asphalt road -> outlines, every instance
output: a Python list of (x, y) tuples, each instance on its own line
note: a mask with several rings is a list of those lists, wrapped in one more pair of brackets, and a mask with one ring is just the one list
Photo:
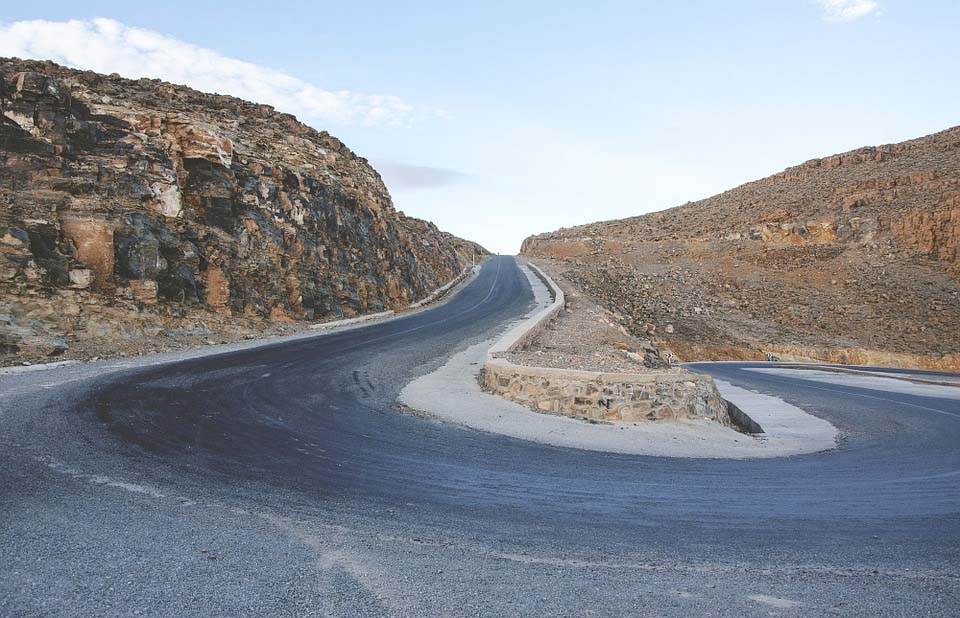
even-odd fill
[(510, 257), (490, 259), (474, 282), (441, 307), (396, 320), (333, 334), (166, 364), (106, 372), (105, 363), (0, 378), (0, 616), (174, 615), (489, 616), (700, 616), (955, 616), (960, 614), (960, 400), (898, 394), (744, 371), (743, 362), (690, 365), (742, 387), (778, 396), (834, 423), (845, 434), (838, 451), (774, 460), (742, 461), (669, 459), (616, 455), (549, 447), (448, 425), (395, 409), (396, 394), (413, 378), (433, 370), (456, 352), (499, 333), (533, 306), (529, 284)]

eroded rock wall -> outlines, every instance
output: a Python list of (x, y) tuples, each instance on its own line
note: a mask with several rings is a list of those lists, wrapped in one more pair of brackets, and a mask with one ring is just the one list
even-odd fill
[(960, 212), (960, 126), (931, 135), (897, 144), (863, 148), (838, 155), (810, 161), (706, 199), (656, 213), (614, 221), (590, 224), (530, 237), (524, 243), (521, 253), (565, 253), (565, 248), (548, 249), (560, 242), (579, 252), (598, 240), (626, 242), (661, 242), (673, 240), (708, 241), (753, 241), (799, 245), (841, 242), (880, 247), (906, 255), (919, 255), (957, 265), (959, 241), (955, 225)]
[(388, 191), (375, 170), (338, 140), (272, 108), (153, 80), (131, 80), (68, 69), (49, 63), (0, 59), (0, 329), (0, 345), (6, 353), (45, 354), (30, 342), (46, 337), (58, 344), (104, 335), (102, 325), (111, 323), (126, 339), (195, 319), (239, 318), (272, 322), (329, 319), (401, 308), (422, 298), (460, 273), (484, 249), (394, 210)]

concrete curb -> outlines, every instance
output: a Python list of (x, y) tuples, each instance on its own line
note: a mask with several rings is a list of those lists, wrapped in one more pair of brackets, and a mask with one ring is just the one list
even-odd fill
[[(719, 380), (715, 381), (720, 391), (741, 407), (758, 413), (757, 420), (768, 431), (761, 435), (746, 435), (730, 427), (704, 419), (677, 419), (670, 422), (646, 422), (628, 423), (586, 422), (578, 418), (535, 411), (529, 406), (482, 390), (477, 378), (478, 369), (483, 365), (492, 340), (474, 345), (455, 355), (435, 371), (416, 378), (402, 389), (398, 400), (413, 411), (443, 422), (476, 430), (559, 447), (630, 455), (708, 459), (740, 459), (775, 458), (819, 452), (835, 448), (836, 430), (828, 423), (774, 397), (735, 388)], [(538, 295), (546, 289), (539, 287)]]
[(11, 375), (56, 369), (62, 367), (66, 367), (78, 364), (82, 361), (72, 360), (59, 361), (47, 363), (39, 363), (28, 365), (0, 367), (0, 376)]
[(764, 429), (752, 418), (747, 414), (738, 406), (729, 400), (723, 399), (726, 405), (728, 414), (732, 422), (738, 429), (741, 433), (752, 434), (760, 434), (765, 433)]
[(363, 315), (358, 317), (334, 321), (309, 325), (308, 328), (312, 330), (318, 330), (332, 328), (360, 323), (367, 321), (385, 317), (393, 315), (395, 312), (391, 310), (380, 312), (381, 313)]
[(437, 289), (423, 299), (409, 305), (407, 309), (415, 309), (429, 304), (442, 297), (448, 291), (467, 277), (476, 267), (476, 265), (466, 268), (456, 277), (443, 286)]
[[(725, 425), (703, 418), (677, 418), (669, 422), (588, 422), (572, 416), (539, 411), (532, 406), (484, 389), (481, 381), (490, 361), (509, 363), (508, 359), (490, 358), (494, 344), (502, 352), (523, 339), (531, 325), (543, 325), (563, 305), (549, 299), (548, 288), (531, 267), (523, 272), (532, 283), (537, 306), (528, 317), (493, 341), (482, 342), (456, 354), (435, 371), (418, 377), (404, 387), (398, 398), (404, 406), (440, 421), (519, 439), (561, 447), (632, 455), (710, 459), (745, 459), (783, 457), (825, 451), (836, 447), (837, 430), (831, 424), (777, 398), (741, 389), (714, 379), (719, 401), (736, 401), (737, 408), (750, 410), (757, 422), (763, 424), (766, 433), (757, 435), (745, 434), (732, 424)], [(535, 367), (553, 377), (556, 370)]]
[(510, 365), (515, 365), (503, 359), (495, 359), (493, 355), (511, 351), (531, 340), (542, 331), (552, 318), (556, 316), (563, 308), (565, 304), (565, 297), (563, 291), (540, 269), (535, 265), (528, 262), (523, 263), (542, 280), (543, 280), (554, 297), (554, 301), (547, 307), (539, 312), (527, 318), (506, 332), (488, 351), (488, 363), (494, 360), (502, 361)]

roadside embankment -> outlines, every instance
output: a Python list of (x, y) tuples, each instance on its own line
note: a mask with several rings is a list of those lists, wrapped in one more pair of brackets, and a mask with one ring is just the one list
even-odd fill
[[(616, 328), (612, 319), (586, 297), (578, 296), (569, 303), (564, 290), (546, 273), (534, 264), (526, 264), (551, 291), (553, 302), (509, 330), (489, 351), (480, 379), (485, 390), (543, 412), (595, 421), (638, 422), (682, 418), (703, 418), (728, 426), (734, 426), (725, 403), (711, 378), (676, 368), (667, 368), (655, 348)], [(551, 362), (550, 366), (534, 365), (543, 360)], [(647, 368), (645, 362), (661, 366), (655, 369)]]
[(476, 273), (478, 266), (472, 266), (463, 269), (461, 273), (444, 285), (435, 290), (419, 301), (412, 303), (404, 310), (397, 311), (389, 310), (377, 313), (368, 314), (346, 319), (312, 324), (307, 327), (312, 330), (324, 330), (356, 324), (360, 324), (382, 319), (388, 318), (398, 313), (405, 314), (418, 311), (433, 304), (445, 297), (450, 290), (461, 283), (470, 275)]
[[(718, 383), (723, 396), (760, 424), (766, 433), (755, 435), (745, 434), (707, 418), (674, 418), (668, 422), (630, 422), (610, 420), (587, 422), (571, 416), (535, 411), (534, 407), (482, 390), (479, 375), (491, 360), (496, 368), (509, 343), (523, 340), (530, 321), (556, 312), (556, 298), (552, 298), (542, 280), (525, 267), (525, 273), (534, 294), (535, 305), (526, 318), (509, 328), (505, 336), (474, 345), (450, 358), (443, 366), (410, 382), (401, 391), (399, 401), (409, 409), (440, 420), (477, 430), (559, 447), (635, 455), (694, 458), (771, 458), (828, 450), (835, 447), (837, 431), (831, 424), (777, 398)], [(615, 359), (602, 360), (591, 356), (595, 362), (611, 362)]]
[[(263, 323), (259, 329), (238, 328), (213, 332), (205, 328), (198, 334), (187, 332), (170, 332), (162, 337), (155, 337), (148, 342), (132, 342), (124, 347), (103, 345), (81, 350), (72, 347), (68, 358), (55, 361), (33, 363), (10, 357), (0, 356), (0, 376), (40, 370), (56, 369), (79, 364), (106, 364), (112, 367), (138, 366), (140, 359), (163, 362), (226, 352), (357, 328), (402, 317), (437, 307), (447, 302), (474, 279), (480, 269), (479, 264), (464, 269), (459, 275), (421, 300), (399, 311), (392, 310), (342, 319), (320, 322)], [(117, 363), (120, 358), (129, 358), (131, 363)]]
[(751, 343), (742, 345), (728, 344), (708, 344), (679, 340), (671, 340), (663, 343), (680, 358), (688, 362), (715, 361), (763, 361), (773, 357), (780, 362), (816, 364), (825, 364), (902, 368), (933, 371), (960, 372), (960, 354), (907, 354), (867, 348), (847, 347), (806, 347), (769, 343)]

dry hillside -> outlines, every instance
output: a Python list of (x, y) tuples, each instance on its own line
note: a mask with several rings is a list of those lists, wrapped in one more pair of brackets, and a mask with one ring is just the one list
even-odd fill
[(900, 144), (865, 148), (809, 162), (707, 199), (660, 212), (627, 219), (595, 223), (531, 237), (523, 243), (522, 254), (542, 260), (622, 317), (624, 325), (639, 335), (652, 333), (661, 346), (683, 359), (763, 359), (768, 352), (783, 358), (928, 367), (960, 370), (960, 126)]

